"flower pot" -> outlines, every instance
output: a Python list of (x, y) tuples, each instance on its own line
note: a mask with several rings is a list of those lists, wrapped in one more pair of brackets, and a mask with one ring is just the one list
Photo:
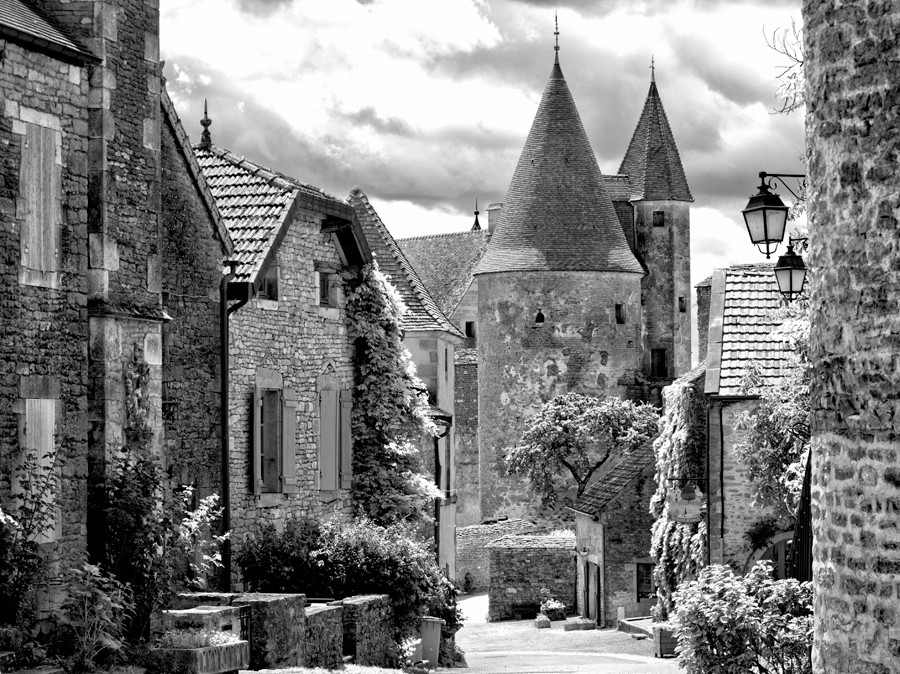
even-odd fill
[(248, 668), (250, 659), (249, 641), (238, 641), (231, 643), (191, 649), (159, 648), (150, 650), (150, 664), (147, 670), (148, 674), (219, 674)]
[(667, 626), (653, 626), (654, 655), (659, 658), (672, 657), (676, 655), (675, 649), (677, 645), (677, 641), (672, 630)]

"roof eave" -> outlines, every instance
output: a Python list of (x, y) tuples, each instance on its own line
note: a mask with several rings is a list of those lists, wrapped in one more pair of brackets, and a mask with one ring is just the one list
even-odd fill
[(77, 66), (98, 65), (103, 61), (89, 52), (70, 48), (6, 25), (0, 24), (0, 38), (4, 38), (30, 50), (50, 56), (64, 62)]

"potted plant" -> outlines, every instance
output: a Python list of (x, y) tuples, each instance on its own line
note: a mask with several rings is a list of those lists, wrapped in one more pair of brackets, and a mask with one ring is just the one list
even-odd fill
[(249, 642), (239, 639), (238, 635), (228, 631), (188, 629), (168, 631), (160, 638), (156, 648), (151, 649), (147, 674), (219, 674), (248, 668), (250, 657)]
[(671, 625), (667, 623), (655, 623), (653, 627), (654, 656), (659, 658), (672, 657), (676, 655), (675, 649), (677, 645), (677, 639), (675, 636)]

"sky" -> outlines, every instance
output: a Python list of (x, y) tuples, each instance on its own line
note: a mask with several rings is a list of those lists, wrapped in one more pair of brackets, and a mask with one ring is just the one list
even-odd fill
[(778, 116), (778, 72), (787, 59), (766, 46), (766, 35), (800, 21), (800, 0), (161, 0), (161, 49), (168, 89), (190, 138), (198, 142), (204, 100), (208, 100), (212, 143), (343, 198), (356, 186), (362, 188), (395, 238), (470, 229), (476, 200), (483, 214), (488, 204), (502, 201), (552, 68), (554, 53), (554, 12), (558, 13), (560, 62), (602, 172), (616, 174), (648, 92), (653, 58), (657, 84), (694, 199), (691, 209), (691, 274), (693, 284), (728, 264), (764, 261), (749, 241), (740, 213), (758, 183), (758, 171), (800, 173), (804, 144), (803, 111)]

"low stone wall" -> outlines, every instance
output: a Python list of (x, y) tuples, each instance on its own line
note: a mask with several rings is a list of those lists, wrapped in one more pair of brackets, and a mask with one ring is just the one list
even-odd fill
[(490, 556), (489, 621), (497, 621), (516, 617), (516, 606), (541, 604), (541, 589), (547, 588), (553, 597), (563, 602), (570, 613), (574, 610), (576, 594), (576, 559), (575, 554), (576, 540), (574, 536), (510, 535), (497, 540), (488, 545)]
[(304, 659), (304, 667), (312, 668), (319, 667), (327, 669), (338, 669), (342, 663), (343, 641), (343, 608), (338, 601), (332, 604), (314, 604), (306, 607), (306, 621)]
[(250, 605), (251, 613), (250, 669), (272, 669), (303, 666), (306, 637), (306, 597), (302, 594), (236, 593), (185, 593), (177, 596), (173, 602), (173, 609), (185, 609), (206, 605), (233, 606)]
[(343, 655), (353, 656), (355, 664), (365, 666), (396, 667), (398, 660), (395, 645), (392, 636), (393, 614), (388, 595), (365, 595), (343, 599)]
[[(535, 533), (541, 530), (540, 526), (523, 519), (515, 518), (492, 523), (458, 527), (456, 531), (457, 556), (456, 575), (457, 587), (473, 592), (482, 592), (488, 589), (490, 581), (488, 544), (506, 535), (513, 534)], [(467, 588), (466, 578), (468, 573), (470, 581)]]

